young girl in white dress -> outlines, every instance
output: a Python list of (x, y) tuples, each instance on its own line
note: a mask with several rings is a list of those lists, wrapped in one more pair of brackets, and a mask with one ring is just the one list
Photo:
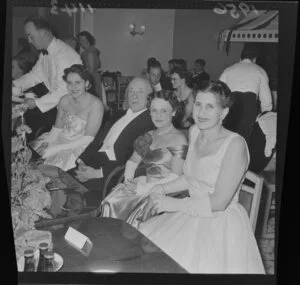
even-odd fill
[[(184, 167), (184, 174), (173, 181), (154, 186), (150, 195), (139, 230), (190, 273), (223, 273), (264, 274), (265, 272), (261, 258), (248, 216), (243, 206), (238, 203), (239, 187), (249, 166), (249, 154), (245, 140), (239, 135), (224, 128), (222, 122), (228, 113), (231, 105), (231, 92), (225, 83), (218, 81), (209, 83), (196, 93), (193, 110), (193, 117), (196, 124), (190, 128), (189, 148)], [(190, 197), (179, 199), (165, 196), (167, 193), (188, 189)]]

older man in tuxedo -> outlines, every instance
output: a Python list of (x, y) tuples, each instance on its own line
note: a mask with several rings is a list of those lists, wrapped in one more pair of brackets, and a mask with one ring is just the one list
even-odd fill
[(99, 131), (94, 140), (86, 149), (77, 160), (77, 167), (67, 172), (73, 176), (81, 182), (89, 191), (86, 195), (87, 205), (93, 206), (97, 205), (101, 202), (103, 185), (106, 177), (116, 166), (124, 165), (133, 153), (133, 144), (137, 137), (155, 128), (150, 116), (149, 110), (146, 109), (147, 97), (152, 91), (149, 81), (147, 79), (135, 77), (129, 84), (128, 89), (128, 102), (129, 108), (124, 116), (114, 123), (112, 126), (108, 124), (103, 129)]

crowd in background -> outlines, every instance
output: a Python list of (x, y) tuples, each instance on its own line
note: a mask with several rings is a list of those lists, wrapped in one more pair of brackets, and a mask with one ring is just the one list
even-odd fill
[[(169, 70), (164, 71), (158, 59), (152, 57), (147, 60), (145, 69), (127, 85), (126, 106), (118, 116), (104, 120), (104, 114), (109, 109), (102, 81), (100, 52), (96, 47), (95, 38), (87, 31), (81, 31), (77, 37), (67, 37), (62, 40), (55, 37), (47, 20), (40, 17), (29, 17), (24, 23), (26, 38), (19, 39), (19, 52), (12, 60), (13, 97), (26, 96), (22, 102), (28, 109), (25, 115), (25, 121), (34, 131), (28, 139), (31, 146), (43, 159), (45, 164), (58, 167), (70, 174), (89, 190), (85, 195), (86, 203), (91, 206), (102, 204), (103, 215), (127, 220), (162, 248), (189, 272), (198, 273), (265, 273), (246, 211), (238, 203), (236, 190), (251, 165), (251, 135), (258, 116), (268, 113), (265, 117), (262, 137), (268, 132), (268, 137), (254, 153), (260, 152), (262, 161), (257, 169), (264, 167), (274, 150), (274, 131), (272, 136), (272, 99), (266, 72), (256, 64), (257, 50), (252, 46), (244, 48), (240, 61), (225, 69), (218, 81), (210, 81), (210, 75), (205, 71), (206, 62), (203, 58), (195, 59), (193, 68), (189, 69), (184, 59), (169, 59)], [(125, 182), (115, 187), (109, 196), (102, 192), (105, 180), (115, 167), (125, 165)], [(188, 198), (178, 199), (167, 196), (176, 190), (189, 190)], [(140, 163), (144, 164), (143, 173), (138, 180), (135, 174)], [(124, 211), (115, 211), (122, 204)], [(183, 240), (188, 244), (193, 246), (183, 246)], [(29, 97), (29, 92), (35, 96)]]

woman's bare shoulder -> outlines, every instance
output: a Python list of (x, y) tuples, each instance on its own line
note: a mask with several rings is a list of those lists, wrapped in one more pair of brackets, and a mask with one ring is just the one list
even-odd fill
[(68, 106), (69, 102), (70, 104), (71, 95), (69, 94), (67, 94), (65, 95), (60, 98), (59, 105), (59, 107), (64, 107)]

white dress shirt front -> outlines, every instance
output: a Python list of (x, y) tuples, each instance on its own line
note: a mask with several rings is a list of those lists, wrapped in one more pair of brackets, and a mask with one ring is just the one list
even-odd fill
[(57, 106), (61, 97), (68, 94), (67, 86), (62, 77), (64, 73), (64, 69), (69, 67), (74, 64), (82, 64), (80, 56), (74, 49), (59, 39), (53, 38), (53, 39), (47, 49), (49, 55), (44, 55), (41, 53), (37, 62), (30, 72), (19, 78), (13, 81), (16, 87), (20, 87), (23, 91), (39, 83), (43, 82), (49, 90), (49, 93), (40, 98), (35, 99), (36, 106), (40, 109), (41, 112), (46, 112)]
[(111, 128), (105, 138), (102, 146), (99, 150), (98, 152), (106, 152), (107, 155), (110, 160), (116, 160), (114, 149), (114, 144), (121, 133), (126, 126), (134, 119), (140, 114), (147, 110), (146, 109), (146, 108), (138, 112), (134, 112), (129, 108), (124, 116), (119, 119)]
[(272, 110), (272, 97), (269, 85), (269, 80), (267, 74), (264, 69), (259, 66), (248, 59), (245, 59), (225, 69), (221, 75), (220, 80), (226, 83), (232, 92), (251, 92), (255, 93), (258, 97), (261, 103), (261, 111), (268, 111)]

